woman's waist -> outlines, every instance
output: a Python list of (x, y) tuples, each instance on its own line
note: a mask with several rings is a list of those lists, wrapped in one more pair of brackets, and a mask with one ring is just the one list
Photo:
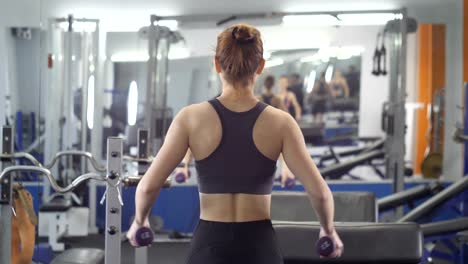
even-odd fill
[(212, 194), (200, 193), (200, 218), (204, 220), (216, 222), (248, 222), (266, 220), (270, 220), (270, 211), (271, 195), (259, 195), (238, 193), (234, 194)]

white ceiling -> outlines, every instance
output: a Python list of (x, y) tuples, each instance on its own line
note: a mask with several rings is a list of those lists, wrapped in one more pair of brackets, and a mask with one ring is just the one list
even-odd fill
[[(97, 18), (101, 20), (101, 25), (103, 29), (116, 28), (126, 31), (134, 31), (138, 27), (149, 23), (149, 14), (155, 14), (161, 16), (213, 15), (226, 15), (220, 17), (226, 17), (232, 14), (283, 12), (341, 11), (354, 10), (390, 10), (405, 7), (420, 8), (436, 10), (463, 0), (72, 0), (40, 0), (41, 6), (41, 19), (44, 23), (47, 18), (73, 14), (77, 17)], [(221, 18), (214, 18), (213, 21), (219, 20)], [(36, 1), (34, 0), (20, 0), (24, 1)]]
[(38, 26), (41, 20), (44, 26), (48, 18), (55, 17), (62, 17), (72, 13), (77, 17), (98, 18), (104, 23), (135, 23), (146, 24), (150, 13), (162, 16), (212, 14), (241, 14), (258, 12), (262, 13), (273, 12), (295, 12), (328, 11), (363, 10), (379, 10), (398, 9), (402, 7), (408, 7), (414, 10), (425, 9), (424, 13), (431, 12), (437, 14), (448, 7), (454, 11), (454, 3), (461, 3), (462, 0), (17, 0), (13, 1), (0, 1), (0, 25), (19, 26)]
[(223, 14), (265, 12), (283, 11), (290, 12), (347, 10), (360, 10), (393, 9), (400, 8), (406, 6), (426, 6), (442, 7), (462, 0), (326, 0), (228, 0), (73, 0), (40, 0), (43, 14), (52, 13), (63, 13), (72, 12), (76, 14), (87, 13), (95, 16), (101, 14), (110, 12), (123, 15), (127, 14), (146, 13), (154, 13), (162, 16), (175, 15), (214, 14)]

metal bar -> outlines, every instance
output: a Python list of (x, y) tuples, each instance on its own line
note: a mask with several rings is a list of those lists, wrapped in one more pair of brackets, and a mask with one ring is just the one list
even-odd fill
[[(94, 125), (91, 131), (91, 140), (90, 138), (91, 149), (90, 151), (97, 157), (102, 158), (102, 133), (103, 129), (102, 125), (103, 107), (103, 102), (100, 100), (96, 100), (96, 98), (100, 98), (102, 93), (101, 86), (102, 79), (99, 71), (100, 67), (99, 39), (100, 35), (99, 25), (99, 21), (96, 21), (96, 30), (93, 35), (93, 59), (91, 63), (94, 67), (94, 76), (95, 80), (94, 91), (94, 112), (93, 121)], [(89, 233), (96, 234), (98, 230), (96, 223), (97, 191), (95, 182), (91, 182), (88, 184), (89, 188), (89, 226)]]
[(429, 199), (408, 213), (403, 217), (398, 220), (398, 222), (413, 222), (417, 221), (431, 213), (438, 206), (466, 190), (468, 187), (468, 177), (463, 177), (462, 179), (454, 183), (436, 195), (433, 196)]
[(22, 158), (27, 160), (33, 164), (34, 165), (40, 167), (42, 167), (42, 165), (35, 157), (30, 154), (26, 152), (16, 152), (18, 153), (8, 154), (0, 154), (0, 159), (13, 159)]
[[(11, 241), (12, 235), (11, 231), (12, 221), (12, 178), (10, 175), (4, 179), (0, 178), (0, 233), (2, 238), (0, 244), (0, 263), (11, 263)], [(0, 148), (2, 154), (12, 154), (14, 151), (14, 145), (13, 128), (5, 126), (0, 129), (1, 135), (1, 144)], [(2, 169), (6, 168), (9, 164), (8, 159), (2, 159), (0, 168)]]
[[(406, 67), (407, 23), (407, 13), (405, 8), (400, 11), (402, 15), (402, 19), (398, 21), (399, 28), (394, 32), (389, 29), (386, 35), (390, 46), (389, 53), (390, 62), (389, 75), (390, 88), (389, 95), (389, 100), (387, 114), (389, 120), (387, 132), (387, 139), (385, 145), (387, 155), (386, 166), (386, 171), (385, 176), (393, 178), (393, 193), (404, 191), (404, 171), (405, 161), (404, 163), (405, 149), (404, 141), (405, 135), (405, 115), (406, 79)], [(399, 217), (403, 216), (403, 207), (396, 208), (396, 215)], [(393, 21), (390, 21), (387, 25), (386, 29), (392, 26)]]
[[(148, 145), (149, 139), (149, 131), (145, 129), (138, 129), (138, 159), (148, 159), (149, 153)], [(135, 263), (142, 264), (148, 264), (148, 247), (141, 247), (135, 249)], [(137, 186), (139, 181), (142, 177), (142, 176), (146, 171), (149, 165), (149, 162), (142, 162), (138, 161), (138, 171), (139, 177), (135, 177), (132, 182), (130, 178), (126, 178), (129, 180), (128, 183), (133, 182), (134, 186)]]
[(52, 188), (57, 192), (62, 193), (66, 193), (71, 191), (84, 182), (92, 179), (94, 180), (105, 181), (105, 179), (102, 175), (95, 173), (87, 173), (79, 176), (68, 185), (64, 187), (60, 186), (56, 181), (54, 175), (47, 169), (42, 167), (32, 166), (25, 166), (22, 165), (18, 166), (10, 166), (2, 170), (0, 177), (0, 181), (6, 178), (13, 172), (35, 172), (41, 175), (46, 176), (50, 183)]
[(149, 147), (152, 152), (153, 150), (153, 141), (155, 134), (153, 123), (155, 122), (152, 109), (154, 104), (154, 93), (157, 80), (156, 78), (157, 64), (158, 63), (157, 56), (158, 47), (157, 32), (157, 28), (152, 22), (148, 27), (148, 50), (149, 58), (147, 64), (147, 83), (145, 105), (145, 121), (144, 125), (149, 131)]
[[(87, 32), (81, 32), (80, 37), (81, 46), (80, 44), (81, 52), (81, 70), (82, 74), (80, 75), (81, 79), (81, 129), (80, 141), (81, 143), (81, 151), (88, 151), (88, 140), (87, 142), (88, 134), (88, 128), (89, 126), (87, 117), (89, 105), (88, 106), (89, 90), (89, 82), (91, 74), (90, 75), (89, 66), (90, 62), (89, 61), (90, 48), (89, 42), (91, 37), (92, 41), (92, 34)], [(81, 158), (80, 159), (81, 170), (80, 173), (84, 173), (87, 169), (87, 164), (85, 159)]]
[(387, 196), (378, 200), (378, 205), (379, 211), (383, 211), (391, 209), (423, 198), (434, 194), (440, 191), (445, 187), (439, 182), (428, 185), (422, 185), (400, 192)]
[(122, 174), (122, 138), (110, 137), (107, 141), (107, 178), (106, 201), (106, 219), (105, 242), (105, 264), (121, 264), (121, 214), (122, 204), (120, 203), (121, 195), (120, 197), (121, 187), (120, 178)]
[(404, 160), (405, 154), (405, 146), (404, 142), (405, 134), (406, 115), (405, 106), (404, 102), (406, 101), (406, 73), (407, 45), (407, 25), (408, 19), (407, 12), (406, 8), (401, 11), (403, 17), (400, 26), (401, 27), (400, 31), (401, 43), (399, 56), (399, 60), (398, 75), (396, 76), (398, 80), (398, 85), (397, 106), (396, 113), (395, 136), (398, 138), (399, 142), (397, 146), (397, 151), (399, 155), (397, 162), (398, 163), (394, 187), (394, 192), (399, 192), (404, 190), (404, 168), (405, 164)]
[(382, 13), (391, 13), (400, 14), (402, 10), (400, 9), (391, 9), (389, 10), (364, 10), (342, 11), (337, 11), (327, 12), (323, 11), (309, 12), (275, 12), (253, 13), (231, 14), (228, 13), (224, 14), (208, 14), (192, 15), (170, 16), (157, 16), (155, 20), (177, 20), (183, 22), (205, 22), (218, 21), (230, 17), (236, 17), (237, 19), (260, 18), (280, 18), (284, 16), (291, 15), (330, 15), (335, 16), (341, 14), (359, 14)]
[[(463, 119), (464, 126), (464, 135), (468, 135), (468, 89), (468, 82), (466, 83), (464, 88), (465, 88), (464, 92), (465, 96), (465, 100), (464, 115), (463, 114), (464, 120)], [(464, 144), (464, 174), (462, 175), (467, 175), (468, 173), (468, 141), (465, 141)], [(468, 140), (468, 139), (464, 139), (464, 140)]]
[(98, 162), (90, 152), (73, 150), (69, 150), (67, 151), (63, 151), (59, 152), (56, 154), (51, 162), (45, 166), (46, 168), (51, 169), (59, 159), (60, 157), (65, 156), (81, 156), (89, 160), (92, 164), (93, 168), (100, 172), (105, 172), (106, 168), (102, 166), (100, 166)]
[(340, 163), (334, 164), (325, 168), (321, 169), (320, 172), (324, 178), (328, 177), (334, 179), (338, 178), (347, 173), (352, 169), (357, 166), (367, 164), (365, 163), (374, 159), (384, 158), (385, 154), (384, 151), (379, 150), (375, 150), (370, 152), (361, 154), (347, 161)]
[(1, 150), (1, 154), (8, 155), (13, 155), (14, 151), (14, 145), (13, 128), (8, 126), (3, 126), (0, 132), (1, 132), (1, 143), (2, 141)]

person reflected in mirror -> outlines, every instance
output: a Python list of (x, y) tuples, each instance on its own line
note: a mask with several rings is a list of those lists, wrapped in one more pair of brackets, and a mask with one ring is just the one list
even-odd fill
[(277, 94), (283, 103), (285, 108), (296, 120), (297, 121), (299, 120), (302, 114), (302, 110), (294, 93), (288, 90), (289, 81), (287, 76), (281, 76), (278, 82), (279, 91), (278, 94)]
[(360, 89), (360, 73), (355, 65), (351, 65), (350, 67), (349, 65), (348, 71), (345, 75), (346, 80), (349, 88), (349, 94), (350, 98), (359, 99)]
[(273, 88), (275, 84), (275, 77), (271, 75), (269, 75), (265, 78), (264, 82), (262, 95), (258, 96), (259, 100), (263, 102), (276, 108), (281, 109), (286, 111), (286, 109), (279, 96), (275, 95), (273, 91)]
[(322, 72), (319, 79), (315, 84), (312, 91), (308, 96), (308, 100), (312, 107), (312, 114), (314, 122), (319, 123), (323, 123), (323, 115), (327, 110), (327, 105), (330, 100), (333, 100), (333, 95), (332, 91), (325, 78), (325, 72)]
[(301, 109), (304, 109), (304, 85), (301, 78), (299, 74), (295, 73), (294, 73), (289, 76), (288, 90), (291, 91), (296, 96), (297, 100), (298, 103)]
[(350, 94), (350, 90), (347, 81), (342, 74), (340, 70), (336, 70), (334, 74), (333, 78), (330, 83), (330, 87), (333, 93), (333, 98), (338, 99), (349, 98)]

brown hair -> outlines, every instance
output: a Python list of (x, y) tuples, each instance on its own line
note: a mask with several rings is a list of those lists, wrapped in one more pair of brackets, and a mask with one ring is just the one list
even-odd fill
[(274, 77), (272, 75), (268, 75), (265, 79), (264, 82), (264, 86), (269, 90), (271, 90), (273, 88), (275, 81)]
[(263, 60), (263, 44), (260, 33), (255, 27), (244, 24), (237, 24), (226, 29), (218, 35), (216, 51), (215, 57), (219, 64), (223, 72), (225, 80), (235, 86), (245, 86), (253, 82), (254, 75)]

